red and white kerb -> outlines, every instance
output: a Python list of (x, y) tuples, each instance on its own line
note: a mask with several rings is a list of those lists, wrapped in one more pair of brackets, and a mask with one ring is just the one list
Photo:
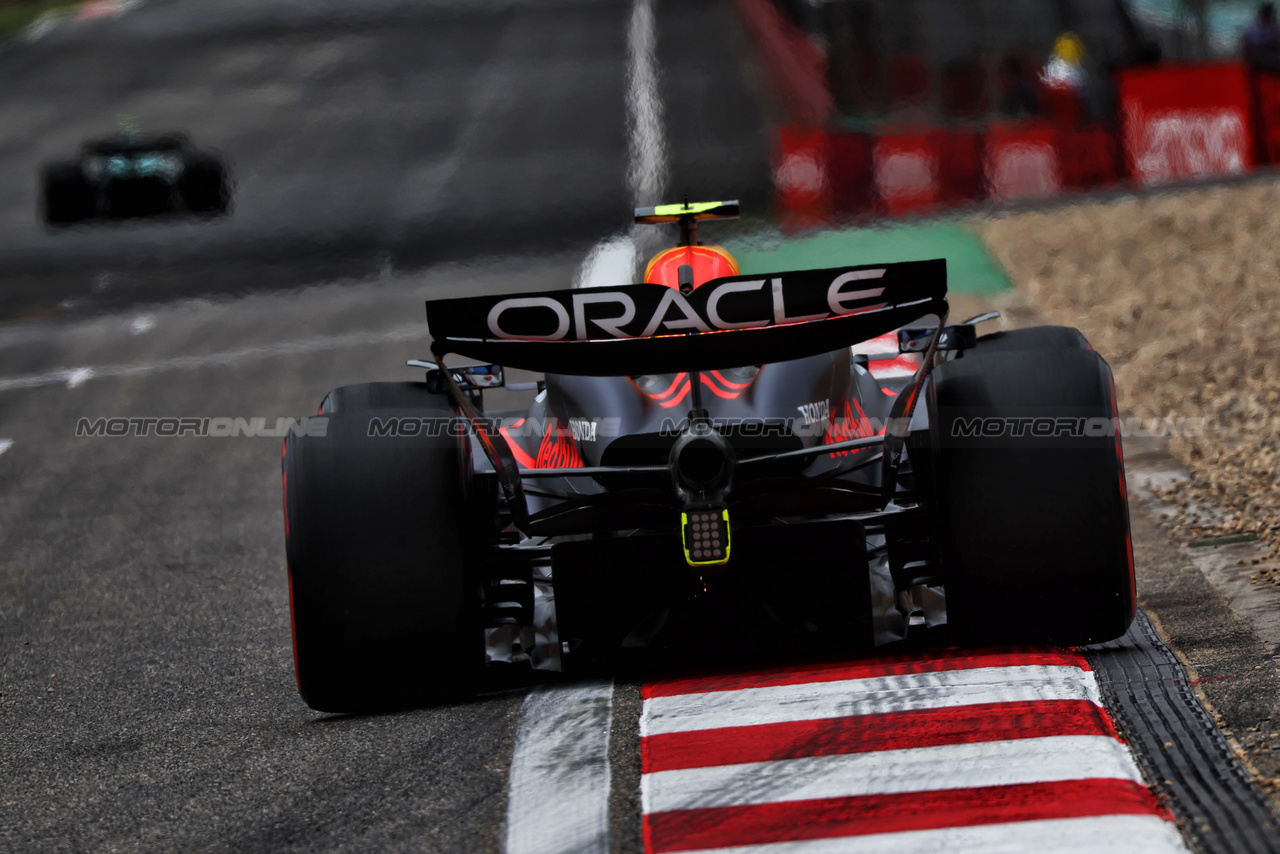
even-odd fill
[(1096, 681), (1084, 658), (1071, 651), (1009, 649), (980, 652), (965, 651), (732, 675), (656, 681), (645, 684), (642, 720), (644, 841), (651, 854), (692, 851), (815, 854), (834, 852), (1012, 852), (1103, 851), (1186, 852), (1176, 827), (1152, 795), (1101, 703)]

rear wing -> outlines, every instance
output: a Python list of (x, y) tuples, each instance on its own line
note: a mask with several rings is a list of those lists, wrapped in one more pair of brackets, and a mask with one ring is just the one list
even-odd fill
[[(945, 260), (936, 260), (721, 278), (686, 293), (655, 284), (427, 301), (427, 313), (433, 350), (442, 369), (446, 354), (457, 354), (508, 367), (551, 373), (586, 375), (632, 375), (715, 369), (790, 360), (832, 351), (876, 337), (931, 313), (940, 317), (915, 377), (894, 401), (889, 421), (896, 426), (883, 435), (882, 462), (886, 501), (890, 498), (908, 424), (929, 370), (947, 314)], [(522, 527), (529, 521), (520, 468), (505, 440), (480, 416), (449, 370), (442, 370), (457, 405), (492, 464), (516, 524)], [(866, 445), (868, 439), (824, 446), (824, 452), (844, 450), (844, 445)], [(588, 468), (558, 474), (581, 476), (596, 473)]]
[(930, 313), (946, 318), (946, 263), (942, 259), (721, 278), (705, 283), (689, 293), (651, 284), (426, 301), (427, 318), (436, 355), (455, 354), (511, 368), (572, 375), (640, 375), (716, 369), (796, 359), (838, 349), (882, 335)]

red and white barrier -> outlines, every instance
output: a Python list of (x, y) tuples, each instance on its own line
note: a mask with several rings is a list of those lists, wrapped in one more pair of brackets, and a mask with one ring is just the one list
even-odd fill
[(1051, 198), (1075, 191), (1105, 188), (1129, 177), (1144, 185), (1241, 175), (1262, 163), (1280, 163), (1280, 75), (1249, 71), (1240, 63), (1178, 64), (1122, 71), (1117, 77), (1120, 106), (1120, 123), (1077, 124), (1039, 120), (1019, 125), (996, 124), (982, 131), (929, 128), (891, 129), (874, 134), (832, 130), (813, 125), (782, 129), (774, 171), (778, 205), (790, 225), (809, 226), (831, 221), (837, 213), (871, 212), (891, 216), (925, 213), (985, 198), (1008, 201)]
[(784, 226), (790, 229), (813, 227), (831, 221), (835, 210), (828, 168), (830, 155), (829, 134), (824, 128), (789, 126), (780, 131), (774, 153), (772, 168), (776, 202), (782, 217)]
[(835, 130), (828, 135), (828, 152), (829, 158), (827, 170), (832, 198), (836, 210), (843, 214), (858, 214), (877, 210), (877, 194), (872, 163), (875, 140), (872, 134)]
[(1059, 130), (1057, 135), (1059, 163), (1064, 189), (1082, 191), (1108, 187), (1120, 181), (1124, 175), (1118, 135), (1109, 124), (1098, 123), (1081, 127)]
[(1260, 146), (1258, 153), (1259, 158), (1271, 164), (1280, 163), (1280, 74), (1269, 72), (1256, 72), (1251, 75), (1251, 84), (1254, 94)]
[(917, 212), (927, 212), (939, 206), (942, 200), (939, 154), (932, 134), (927, 131), (916, 133), (887, 134), (876, 137), (872, 154), (874, 187), (885, 212), (892, 217)]
[(1122, 137), (1130, 172), (1134, 178), (1146, 185), (1200, 178), (1222, 177), (1242, 173), (1257, 165), (1253, 150), (1252, 98), (1247, 70), (1239, 62), (1204, 65), (1177, 65), (1124, 71), (1117, 77), (1122, 109)]
[(986, 137), (986, 177), (990, 198), (1001, 201), (1049, 198), (1060, 194), (1064, 189), (1059, 152), (1059, 132), (1052, 126), (1037, 123), (1018, 126), (993, 126)]
[(926, 213), (941, 207), (957, 205), (983, 197), (982, 137), (978, 132), (925, 129), (885, 133), (876, 137), (872, 149), (873, 186), (879, 202), (878, 209), (891, 216), (913, 213)]

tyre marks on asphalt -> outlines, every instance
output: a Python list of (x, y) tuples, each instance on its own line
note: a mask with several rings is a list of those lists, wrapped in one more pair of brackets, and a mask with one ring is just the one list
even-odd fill
[(973, 652), (954, 651), (843, 664), (800, 667), (729, 676), (654, 681), (646, 684), (640, 725), (645, 849), (653, 854), (714, 849), (751, 852), (918, 851), (1186, 850), (1175, 825), (1152, 795), (1100, 701), (1097, 683), (1085, 660), (1074, 652), (1026, 649)]
[(610, 772), (608, 744), (611, 724), (613, 683), (606, 681), (563, 686), (542, 686), (530, 692), (522, 707), (509, 778), (506, 853), (513, 854), (603, 854), (609, 850), (609, 816)]

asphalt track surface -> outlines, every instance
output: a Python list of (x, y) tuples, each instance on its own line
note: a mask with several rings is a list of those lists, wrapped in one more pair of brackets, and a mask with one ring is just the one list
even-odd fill
[[(0, 54), (0, 76), (8, 82), (0, 113), (0, 318), (95, 310), (195, 293), (234, 294), (499, 254), (545, 254), (572, 248), (585, 251), (600, 239), (629, 226), (625, 81), (627, 3), (614, 0), (472, 3), (461, 0), (338, 2), (153, 0), (121, 17), (62, 25), (30, 44), (16, 42)], [(742, 35), (721, 3), (664, 3), (657, 59), (665, 87), (671, 191), (695, 198), (733, 193), (760, 211), (768, 195), (767, 146), (757, 99), (744, 76)], [(229, 160), (237, 184), (234, 215), (218, 221), (96, 225), (50, 234), (37, 222), (39, 168), (43, 163), (73, 156), (84, 139), (112, 132), (125, 117), (144, 130), (181, 130)]]
[[(327, 389), (354, 381), (415, 378), (403, 359), (426, 355), (420, 303), (426, 297), (563, 287), (577, 275), (586, 250), (629, 226), (626, 41), (631, 2), (366, 2), (153, 0), (119, 19), (69, 25), (0, 52), (7, 92), (0, 115), (0, 327), (0, 851), (172, 850), (499, 851), (504, 847), (509, 772), (526, 692), (497, 693), (470, 703), (385, 716), (326, 716), (305, 708), (292, 683), (276, 438), (76, 438), (78, 419), (109, 417), (281, 417), (310, 413)], [(764, 202), (769, 154), (758, 80), (727, 3), (668, 1), (655, 7), (671, 193)], [(121, 114), (150, 126), (182, 129), (231, 158), (238, 181), (235, 214), (214, 223), (124, 223), (48, 234), (35, 223), (35, 174), (41, 162), (112, 126)], [(640, 684), (623, 678), (613, 690), (609, 848), (641, 851)], [(426, 662), (406, 678), (431, 678)]]

